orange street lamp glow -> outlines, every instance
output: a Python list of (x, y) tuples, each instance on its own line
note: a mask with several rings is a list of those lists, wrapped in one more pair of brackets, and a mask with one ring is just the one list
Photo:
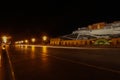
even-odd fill
[(5, 44), (7, 41), (7, 37), (5, 36), (3, 36), (2, 39)]
[(16, 44), (18, 44), (17, 40), (15, 43)]
[(21, 41), (18, 41), (19, 44), (21, 44)]
[(47, 40), (47, 36), (43, 36), (43, 41), (46, 41)]
[(28, 43), (28, 40), (25, 40), (25, 43)]
[(35, 38), (33, 38), (30, 40), (34, 43), (35, 42)]
[(21, 42), (22, 43), (24, 43), (23, 39)]

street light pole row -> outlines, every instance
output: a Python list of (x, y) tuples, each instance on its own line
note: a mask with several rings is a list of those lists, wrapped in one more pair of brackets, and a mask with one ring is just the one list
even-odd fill
[[(15, 44), (24, 44), (22, 43), (28, 44), (29, 42), (27, 39), (26, 40), (16, 41)], [(43, 36), (42, 39), (43, 43), (44, 42), (48, 40), (48, 37), (47, 36)], [(36, 41), (35, 37), (34, 39), (33, 37), (31, 40), (32, 43), (35, 43)]]

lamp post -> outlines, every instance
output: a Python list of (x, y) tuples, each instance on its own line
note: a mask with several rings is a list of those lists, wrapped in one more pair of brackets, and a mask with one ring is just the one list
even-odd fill
[(25, 40), (26, 45), (28, 42), (28, 40)]
[(7, 36), (3, 36), (2, 39), (2, 49), (5, 50), (6, 48), (7, 38), (8, 40)]
[(35, 43), (36, 39), (34, 38), (31, 39), (32, 43)]
[(48, 40), (48, 37), (47, 36), (43, 36), (42, 38), (43, 44), (47, 44)]
[(45, 41), (47, 40), (47, 36), (43, 36), (42, 40), (43, 38), (43, 41)]
[(7, 43), (7, 38), (8, 37), (4, 36), (2, 38), (3, 43), (7, 44), (5, 43)]

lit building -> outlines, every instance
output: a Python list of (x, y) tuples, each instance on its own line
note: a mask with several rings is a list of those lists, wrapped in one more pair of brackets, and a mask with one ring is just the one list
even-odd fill
[(66, 38), (74, 40), (89, 39), (91, 39), (98, 38), (96, 39), (101, 38), (106, 38), (107, 39), (112, 38), (116, 38), (120, 37), (120, 22), (114, 22), (112, 23), (107, 24), (103, 23), (100, 23), (94, 24), (90, 26), (90, 24), (88, 27), (78, 28), (78, 30), (73, 31), (72, 34), (62, 36), (62, 38)]
[(58, 39), (59, 38), (53, 39), (51, 39), (50, 42), (51, 45), (66, 45), (71, 46), (75, 45), (73, 46), (89, 45), (96, 45), (98, 44), (103, 45), (101, 44), (106, 45), (120, 45), (120, 21), (115, 21), (117, 22), (109, 23), (103, 23), (105, 22), (99, 23), (95, 23), (97, 24), (90, 25), (87, 27), (78, 28), (78, 30), (73, 31), (72, 34), (70, 34), (62, 36)]

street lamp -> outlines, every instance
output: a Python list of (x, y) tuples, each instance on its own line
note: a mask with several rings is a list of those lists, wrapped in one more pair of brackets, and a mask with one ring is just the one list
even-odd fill
[(8, 38), (5, 36), (2, 37), (2, 43), (3, 41), (2, 45), (2, 49), (5, 50), (7, 48), (5, 48), (7, 41)]
[(37, 39), (33, 38), (30, 40), (34, 43), (36, 40)]
[(25, 42), (22, 40), (21, 39), (20, 44), (23, 44)]
[(47, 36), (43, 36), (42, 38), (44, 42), (45, 41), (47, 40)]
[(7, 43), (7, 38), (8, 37), (4, 36), (2, 37), (3, 43)]
[(47, 36), (43, 36), (42, 38), (42, 42), (43, 44), (47, 44), (48, 42), (48, 37)]
[(28, 43), (28, 40), (25, 40), (25, 43)]

